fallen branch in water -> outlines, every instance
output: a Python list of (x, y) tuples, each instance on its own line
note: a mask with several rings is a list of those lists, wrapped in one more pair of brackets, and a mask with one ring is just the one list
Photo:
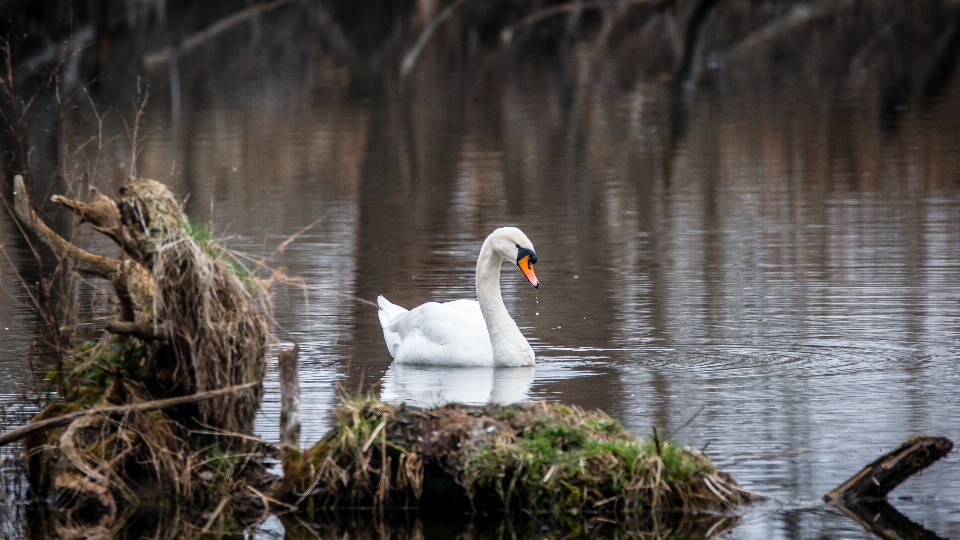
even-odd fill
[(167, 408), (201, 401), (249, 389), (261, 383), (258, 381), (205, 392), (172, 398), (142, 402), (128, 405), (94, 408), (43, 420), (25, 425), (0, 435), (0, 446), (14, 442), (32, 434), (67, 425), (74, 420), (88, 415), (103, 414), (123, 414), (131, 412), (139, 412)]
[(863, 500), (884, 500), (887, 494), (908, 478), (924, 469), (949, 453), (953, 447), (953, 441), (942, 437), (921, 436), (910, 438), (904, 443), (867, 466), (861, 471), (823, 497), (826, 502), (833, 504)]
[(921, 436), (909, 438), (906, 442), (878, 459), (825, 496), (825, 501), (837, 508), (869, 531), (884, 539), (920, 538), (933, 540), (941, 538), (902, 515), (886, 501), (887, 494), (908, 478), (924, 469), (949, 453), (953, 447), (953, 441), (942, 437)]

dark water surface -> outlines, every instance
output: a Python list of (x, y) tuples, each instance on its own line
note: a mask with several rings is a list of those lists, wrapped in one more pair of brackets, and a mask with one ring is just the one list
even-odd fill
[[(162, 104), (148, 109), (140, 173), (170, 183), (196, 221), (210, 221), (231, 248), (257, 255), (272, 254), (285, 239), (318, 219), (319, 223), (272, 257), (270, 264), (304, 280), (304, 287), (278, 285), (275, 291), (280, 340), (300, 343), (305, 442), (315, 441), (327, 430), (337, 385), (382, 389), (384, 397), (427, 405), (449, 400), (544, 399), (604, 409), (641, 435), (656, 426), (706, 453), (740, 482), (772, 499), (747, 510), (729, 538), (872, 538), (859, 525), (819, 501), (825, 493), (912, 433), (960, 438), (960, 120), (959, 95), (903, 112), (896, 126), (881, 128), (870, 100), (857, 95), (825, 98), (783, 88), (761, 96), (718, 89), (698, 93), (685, 136), (672, 141), (668, 91), (659, 84), (624, 90), (564, 90), (545, 68), (524, 66), (480, 87), (443, 73), (414, 75), (401, 91), (300, 88), (247, 80), (231, 96), (198, 90), (185, 100), (175, 132)], [(488, 232), (501, 225), (519, 225), (536, 245), (541, 288), (534, 291), (514, 268), (503, 268), (504, 301), (539, 356), (534, 371), (392, 368), (374, 308), (353, 298), (374, 300), (379, 293), (402, 306), (474, 296), (474, 269), (480, 245)], [(942, 537), (960, 537), (960, 462), (951, 456), (892, 493), (891, 502), (906, 516)], [(17, 396), (30, 383), (22, 360), (29, 347), (34, 318), (26, 305), (0, 301), (0, 377), (15, 382), (1, 392), (6, 412), (24, 404)], [(257, 431), (267, 439), (278, 439), (279, 399), (273, 361)], [(14, 257), (27, 257), (5, 215), (0, 221), (0, 239)], [(21, 296), (14, 276), (0, 278), (7, 295)]]

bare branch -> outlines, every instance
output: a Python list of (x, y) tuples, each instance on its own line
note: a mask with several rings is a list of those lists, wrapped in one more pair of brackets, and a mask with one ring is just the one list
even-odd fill
[(26, 228), (35, 234), (42, 242), (50, 247), (59, 258), (69, 258), (76, 262), (78, 271), (86, 274), (113, 280), (119, 270), (121, 264), (119, 260), (94, 254), (77, 247), (59, 235), (47, 226), (33, 210), (22, 175), (17, 175), (14, 179), (14, 206), (17, 216)]
[(910, 438), (903, 444), (879, 458), (825, 496), (826, 501), (833, 504), (842, 504), (859, 500), (884, 499), (886, 495), (906, 479), (929, 466), (949, 453), (954, 446), (952, 441), (943, 437), (922, 436)]
[(220, 20), (207, 28), (186, 38), (177, 46), (169, 52), (165, 50), (145, 55), (143, 64), (148, 68), (171, 61), (171, 57), (178, 57), (196, 48), (211, 39), (241, 23), (267, 12), (279, 8), (296, 0), (273, 0), (275, 1), (252, 6)]
[(430, 21), (421, 33), (414, 45), (405, 55), (401, 65), (400, 72), (401, 78), (405, 78), (412, 69), (420, 53), (436, 29), (447, 19), (453, 14), (456, 9), (466, 2), (466, 0), (458, 0), (445, 8)]
[(94, 408), (31, 423), (12, 430), (0, 435), (0, 446), (14, 442), (32, 434), (67, 425), (79, 418), (90, 415), (101, 414), (105, 415), (114, 414), (123, 414), (168, 408), (206, 400), (252, 388), (261, 382), (251, 382), (244, 384), (183, 396), (172, 398), (142, 402), (129, 405)]

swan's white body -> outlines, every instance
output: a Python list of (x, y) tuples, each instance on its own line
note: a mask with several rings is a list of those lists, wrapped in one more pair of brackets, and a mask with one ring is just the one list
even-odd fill
[(444, 303), (428, 302), (409, 311), (388, 301), (382, 296), (378, 297), (379, 317), (388, 349), (397, 364), (410, 364), (464, 366), (491, 366), (506, 367), (533, 366), (535, 357), (533, 351), (504, 306), (499, 285), (500, 268), (504, 259), (515, 261), (533, 285), (538, 286), (532, 264), (537, 261), (532, 244), (518, 228), (506, 227), (495, 230), (483, 243), (478, 260), (476, 274), (477, 300), (458, 300)]

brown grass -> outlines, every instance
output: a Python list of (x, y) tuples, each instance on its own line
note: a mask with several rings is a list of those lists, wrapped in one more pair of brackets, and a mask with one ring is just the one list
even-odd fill
[(285, 478), (276, 486), (276, 495), (303, 508), (373, 508), (418, 506), (427, 499), (430, 507), (456, 508), (458, 503), (479, 510), (501, 510), (558, 516), (601, 515), (612, 516), (676, 511), (695, 512), (723, 510), (755, 499), (757, 495), (741, 487), (698, 452), (672, 441), (640, 440), (602, 412), (542, 403), (507, 406), (472, 407), (451, 405), (436, 409), (419, 409), (385, 404), (372, 397), (347, 397), (335, 412), (337, 427), (309, 450), (284, 459)]

